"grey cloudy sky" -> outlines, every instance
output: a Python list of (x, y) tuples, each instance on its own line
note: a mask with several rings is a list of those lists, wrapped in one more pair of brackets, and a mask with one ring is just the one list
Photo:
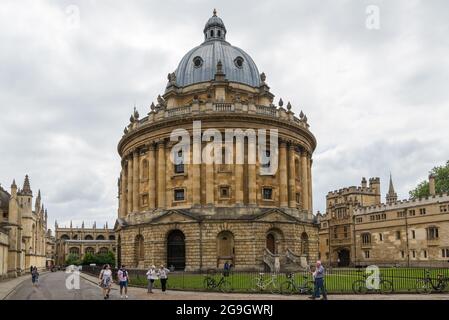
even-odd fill
[[(116, 147), (135, 102), (141, 114), (146, 114), (152, 101), (165, 89), (167, 73), (174, 71), (183, 54), (203, 41), (202, 29), (215, 6), (227, 26), (227, 41), (249, 52), (261, 71), (267, 73), (267, 81), (276, 97), (292, 103), (295, 113), (304, 110), (318, 142), (314, 158), (314, 209), (324, 211), (326, 192), (359, 183), (362, 176), (380, 176), (382, 185), (382, 194), (386, 193), (388, 174), (392, 172), (399, 197), (406, 198), (410, 189), (427, 176), (429, 169), (449, 159), (449, 19), (449, 2), (442, 0), (365, 1), (361, 0), (317, 1), (77, 1), (7, 1), (0, 4), (0, 183), (8, 189), (14, 177), (21, 184), (25, 173), (29, 173), (33, 189), (41, 188), (52, 226), (56, 217), (61, 224), (97, 221), (97, 225), (107, 221), (113, 226), (117, 213), (117, 177), (121, 166)], [(378, 5), (380, 16), (380, 30), (366, 29), (367, 5)]]

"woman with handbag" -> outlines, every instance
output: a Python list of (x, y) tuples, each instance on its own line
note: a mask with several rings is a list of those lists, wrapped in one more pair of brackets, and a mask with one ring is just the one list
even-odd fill
[(99, 278), (100, 282), (100, 286), (103, 290), (103, 295), (105, 300), (109, 298), (109, 295), (113, 281), (112, 276), (112, 272), (109, 265), (107, 263), (103, 268), (100, 274)]

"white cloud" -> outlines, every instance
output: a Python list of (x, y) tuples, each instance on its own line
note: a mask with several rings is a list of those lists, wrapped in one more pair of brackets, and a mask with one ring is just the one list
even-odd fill
[[(266, 74), (273, 93), (292, 103), (295, 111), (305, 110), (319, 145), (314, 156), (314, 208), (324, 211), (327, 191), (359, 183), (362, 176), (380, 176), (385, 194), (388, 176), (392, 170), (396, 189), (402, 198), (407, 197), (408, 190), (426, 177), (429, 169), (449, 159), (449, 142), (447, 138), (449, 62), (447, 58), (449, 47), (447, 12), (449, 6), (446, 1), (300, 1), (229, 1), (225, 3), (205, 1), (167, 2), (79, 1), (4, 1), (0, 7), (0, 110), (1, 132), (0, 182), (7, 187), (14, 177), (20, 181), (25, 173), (30, 173), (32, 188), (41, 188), (52, 221), (56, 216), (61, 223), (103, 221), (113, 225), (116, 215), (116, 181), (121, 163), (115, 149), (135, 102), (142, 115), (165, 88), (167, 73), (172, 72), (184, 54), (203, 40), (202, 29), (214, 6), (227, 25), (229, 42), (246, 50)], [(379, 5), (381, 28), (377, 31), (365, 29), (366, 5)], [(79, 28), (70, 28), (66, 7), (70, 5), (78, 6), (80, 14)]]

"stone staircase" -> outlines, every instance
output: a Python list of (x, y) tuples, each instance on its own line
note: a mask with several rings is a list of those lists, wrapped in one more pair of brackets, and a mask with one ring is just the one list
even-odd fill
[(291, 249), (287, 248), (286, 253), (282, 255), (280, 254), (272, 254), (269, 250), (265, 248), (263, 254), (263, 261), (270, 270), (270, 272), (295, 272), (307, 270), (309, 268), (307, 259), (307, 255), (298, 255), (294, 253)]

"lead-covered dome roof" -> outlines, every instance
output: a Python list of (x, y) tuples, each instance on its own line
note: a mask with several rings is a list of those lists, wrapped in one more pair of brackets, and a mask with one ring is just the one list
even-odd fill
[(242, 83), (254, 87), (260, 87), (260, 77), (258, 69), (251, 57), (243, 50), (237, 47), (230, 45), (226, 40), (226, 29), (222, 19), (216, 16), (216, 12), (214, 9), (214, 14), (206, 23), (204, 30), (205, 42), (189, 51), (181, 60), (175, 72), (176, 78), (176, 86), (183, 87), (198, 83), (210, 81), (215, 77), (218, 62), (221, 61), (222, 65), (222, 70), (228, 81)]

